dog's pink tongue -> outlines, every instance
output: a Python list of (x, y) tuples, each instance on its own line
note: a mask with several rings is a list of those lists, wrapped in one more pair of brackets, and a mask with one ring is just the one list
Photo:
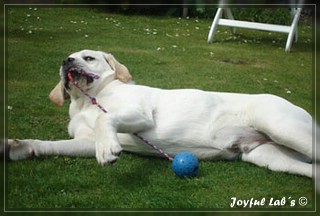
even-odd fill
[(67, 75), (70, 81), (73, 81), (73, 78), (71, 72), (67, 72), (69, 73)]

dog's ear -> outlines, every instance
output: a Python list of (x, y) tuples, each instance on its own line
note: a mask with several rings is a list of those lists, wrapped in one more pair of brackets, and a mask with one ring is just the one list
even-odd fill
[(50, 93), (49, 95), (49, 99), (55, 104), (58, 106), (62, 106), (64, 104), (65, 94), (64, 86), (62, 81), (60, 81)]
[(117, 61), (113, 56), (114, 55), (109, 54), (105, 54), (105, 58), (106, 60), (115, 72), (115, 79), (118, 79), (123, 82), (126, 83), (132, 80), (132, 77), (127, 68), (122, 64)]

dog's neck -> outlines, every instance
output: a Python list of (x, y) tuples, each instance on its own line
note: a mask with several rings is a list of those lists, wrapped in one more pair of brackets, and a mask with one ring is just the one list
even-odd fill
[(94, 82), (92, 88), (89, 88), (88, 91), (89, 92), (93, 94), (95, 96), (97, 95), (111, 83), (116, 80), (114, 74), (110, 74), (110, 75), (100, 77), (100, 79), (95, 81), (95, 84)]

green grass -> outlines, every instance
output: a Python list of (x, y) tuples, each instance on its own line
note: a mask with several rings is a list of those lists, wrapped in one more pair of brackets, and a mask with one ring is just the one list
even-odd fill
[[(11, 6), (7, 8), (7, 65), (8, 103), (7, 120), (8, 138), (69, 139), (66, 129), (68, 118), (68, 103), (61, 108), (54, 107), (48, 99), (48, 94), (58, 81), (58, 71), (61, 61), (71, 53), (83, 49), (101, 50), (112, 53), (119, 61), (128, 67), (137, 83), (162, 88), (198, 88), (210, 91), (217, 91), (251, 93), (272, 93), (283, 97), (313, 113), (313, 94), (312, 27), (307, 23), (299, 23), (299, 42), (293, 44), (291, 53), (284, 53), (287, 35), (239, 29), (237, 35), (231, 36), (229, 29), (220, 27), (213, 44), (206, 43), (207, 36), (212, 20), (192, 18), (186, 19), (161, 17), (129, 16), (106, 13), (102, 10), (85, 8), (35, 8)], [(175, 210), (179, 209), (206, 210), (228, 210), (232, 196), (241, 199), (257, 198), (278, 199), (284, 197), (296, 199), (304, 195), (310, 202), (303, 208), (298, 205), (293, 209), (312, 210), (314, 193), (312, 180), (298, 176), (275, 172), (240, 161), (201, 162), (199, 177), (190, 180), (180, 179), (174, 176), (169, 161), (124, 153), (114, 167), (100, 167), (94, 158), (87, 159), (60, 157), (52, 157), (8, 163), (6, 175), (6, 208), (12, 210), (133, 210)], [(288, 204), (283, 207), (275, 207), (278, 211), (292, 209)]]

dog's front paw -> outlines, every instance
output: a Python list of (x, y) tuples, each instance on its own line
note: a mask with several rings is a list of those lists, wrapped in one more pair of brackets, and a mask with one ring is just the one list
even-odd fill
[(9, 159), (14, 160), (20, 160), (30, 158), (38, 155), (36, 153), (35, 151), (27, 141), (14, 139), (10, 139), (7, 141), (6, 148), (7, 146), (6, 151), (8, 151)]
[(117, 160), (122, 150), (121, 146), (116, 144), (111, 146), (111, 148), (109, 145), (100, 143), (96, 143), (96, 158), (99, 164), (103, 166), (114, 164)]
[(4, 157), (7, 161), (9, 158), (9, 148), (8, 141), (4, 139), (0, 140), (0, 158), (2, 162), (3, 160)]

